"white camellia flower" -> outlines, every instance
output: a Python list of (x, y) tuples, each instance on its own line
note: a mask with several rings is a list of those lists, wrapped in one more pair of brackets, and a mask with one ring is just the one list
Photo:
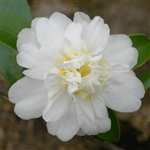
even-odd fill
[(110, 31), (108, 25), (104, 23), (103, 19), (98, 16), (91, 20), (88, 15), (81, 12), (76, 12), (73, 21), (72, 21), (64, 15), (56, 12), (52, 14), (50, 18), (37, 18), (32, 21), (31, 29), (23, 29), (18, 36), (17, 47), (19, 52), (17, 56), (17, 63), (21, 66), (27, 68), (23, 73), (25, 76), (14, 84), (9, 91), (9, 97), (10, 101), (16, 104), (14, 109), (19, 118), (26, 119), (36, 118), (42, 116), (47, 123), (48, 132), (51, 134), (56, 136), (63, 141), (67, 141), (74, 137), (74, 135), (95, 135), (110, 130), (111, 124), (107, 111), (107, 107), (119, 112), (132, 112), (138, 110), (141, 105), (141, 99), (144, 95), (144, 89), (142, 83), (137, 78), (131, 69), (137, 64), (138, 53), (136, 49), (132, 47), (132, 43), (129, 37), (123, 34), (117, 35), (110, 35)]

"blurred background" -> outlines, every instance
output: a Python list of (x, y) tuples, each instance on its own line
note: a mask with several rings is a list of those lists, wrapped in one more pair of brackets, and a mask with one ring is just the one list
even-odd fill
[[(31, 10), (33, 17), (49, 17), (54, 12), (60, 12), (65, 14), (72, 19), (74, 12), (79, 11), (85, 12), (92, 18), (97, 15), (102, 17), (107, 24), (108, 24), (110, 28), (111, 34), (126, 34), (130, 35), (132, 34), (143, 33), (150, 37), (150, 0), (132, 0), (128, 1), (124, 0), (72, 0), (28, 0)], [(94, 143), (82, 137), (75, 136), (71, 141), (67, 142), (61, 142), (58, 138), (48, 134), (44, 120), (42, 118), (34, 119), (26, 121), (19, 118), (15, 115), (14, 110), (14, 104), (8, 101), (7, 96), (0, 95), (1, 102), (0, 109), (1, 116), (0, 137), (2, 150), (103, 150), (100, 145)], [(119, 118), (121, 129), (121, 136), (120, 141), (115, 144), (127, 150), (150, 150), (150, 89), (142, 100), (142, 106), (137, 112), (125, 114), (123, 113), (116, 113)], [(137, 75), (150, 71), (150, 60), (145, 65), (135, 70)], [(7, 95), (8, 88), (9, 90), (10, 85), (1, 75), (0, 78), (0, 86)]]

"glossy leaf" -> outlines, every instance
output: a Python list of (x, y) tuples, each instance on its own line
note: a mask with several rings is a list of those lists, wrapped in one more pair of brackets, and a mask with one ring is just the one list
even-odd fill
[(150, 72), (146, 73), (136, 76), (141, 80), (142, 84), (143, 83), (145, 90), (145, 91), (149, 89), (150, 87)]
[(108, 111), (109, 117), (111, 120), (111, 129), (108, 131), (107, 132), (98, 134), (97, 136), (102, 139), (109, 141), (115, 142), (119, 140), (120, 136), (120, 129), (118, 120), (114, 111), (108, 108)]
[(7, 46), (14, 50), (16, 50), (16, 42), (18, 33), (24, 28), (26, 28), (30, 27), (30, 24), (32, 17), (30, 13), (29, 7), (26, 0), (17, 1), (13, 0), (9, 0), (7, 1), (2, 1), (1, 4), (0, 17), (1, 15), (0, 28), (0, 43), (2, 43)]
[(17, 16), (12, 15), (8, 14), (0, 13), (1, 17), (2, 17), (2, 21), (0, 23), (0, 34), (1, 34), (0, 38), (0, 42), (9, 47), (12, 49), (16, 50), (16, 44), (18, 33), (24, 28), (30, 27), (30, 23), (29, 21), (24, 19)]
[(136, 65), (133, 69), (137, 68), (143, 65), (146, 61), (150, 59), (150, 40), (146, 35), (142, 34), (137, 34), (135, 35), (131, 35), (130, 37), (133, 43), (133, 47), (135, 47), (138, 51), (139, 55), (138, 59), (138, 63)]
[(32, 15), (31, 15), (29, 6), (28, 5), (27, 0), (6, 0), (8, 1), (2, 0), (1, 3), (1, 8), (0, 12), (2, 12), (6, 14), (15, 15), (13, 16), (18, 16), (25, 19), (29, 21), (32, 19)]
[(16, 62), (16, 57), (17, 53), (16, 48), (16, 43), (18, 34), (23, 28), (27, 28), (30, 27), (30, 24), (32, 17), (30, 13), (30, 10), (26, 0), (22, 0), (18, 1), (14, 0), (6, 0), (8, 1), (3, 1), (0, 3), (1, 5), (0, 14), (1, 18), (0, 25), (0, 63), (1, 63), (0, 68), (0, 72), (10, 83), (14, 83), (15, 82), (23, 76), (22, 74), (23, 68), (19, 67)]
[(7, 80), (12, 84), (22, 77), (23, 77), (23, 73), (22, 75), (23, 68), (17, 65), (19, 64), (16, 63), (16, 59), (17, 51), (12, 50), (2, 44), (0, 44), (0, 56), (1, 54), (0, 61), (1, 65), (0, 66), (0, 72), (5, 78)]

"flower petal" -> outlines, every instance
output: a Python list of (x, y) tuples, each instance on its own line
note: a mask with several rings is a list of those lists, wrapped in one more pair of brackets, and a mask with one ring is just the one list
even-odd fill
[[(78, 117), (78, 121), (81, 128), (83, 132), (84, 133), (88, 135), (95, 135), (99, 133), (105, 132), (109, 130), (110, 130), (111, 124), (110, 119), (108, 117), (102, 118), (97, 118), (96, 115), (93, 123), (87, 116), (86, 117), (83, 113), (81, 114), (80, 115), (77, 109)], [(82, 131), (80, 134), (80, 132), (77, 134), (82, 135)]]
[(98, 132), (99, 133), (103, 133), (109, 131), (111, 128), (111, 122), (110, 118), (106, 117), (104, 118), (96, 118), (95, 124), (96, 123), (97, 124)]
[(114, 77), (105, 83), (110, 87), (112, 86), (116, 88), (120, 91), (121, 92), (122, 92), (133, 95), (134, 96), (135, 96), (140, 99), (144, 97), (145, 92), (144, 87), (142, 83), (132, 72), (132, 71), (128, 73), (123, 73)]
[(77, 23), (81, 23), (82, 24), (86, 22), (88, 24), (89, 24), (91, 20), (89, 16), (86, 14), (82, 12), (77, 12), (74, 14), (74, 18), (73, 21)]
[[(23, 71), (23, 72), (25, 75), (35, 79), (44, 80), (49, 73), (50, 73), (52, 68), (57, 66), (60, 62), (61, 60), (62, 62), (62, 58), (53, 48), (46, 46), (42, 46), (38, 51), (36, 58), (36, 64), (31, 68), (27, 70)], [(35, 57), (34, 55), (33, 57)]]
[(65, 33), (64, 37), (71, 42), (73, 49), (80, 49), (81, 45), (81, 39), (80, 35), (81, 37), (82, 28), (81, 24), (72, 22), (71, 25), (70, 23), (65, 32)]
[[(93, 101), (94, 96), (92, 96), (90, 95), (91, 98), (89, 100), (88, 97), (84, 100), (81, 99), (76, 97), (77, 101), (78, 100), (80, 101), (76, 102), (76, 106), (78, 119), (79, 124), (84, 133), (88, 134), (89, 135), (95, 135), (99, 133), (108, 131), (110, 128), (110, 121), (108, 117), (107, 111), (104, 108), (101, 112), (101, 110), (98, 110), (103, 114), (99, 115), (100, 113), (95, 112), (98, 113), (96, 114), (103, 117), (101, 118), (99, 118), (95, 116), (94, 111), (97, 111), (92, 108), (96, 108), (91, 105), (95, 102), (92, 103), (91, 101)], [(101, 107), (100, 105), (99, 109)], [(81, 100), (81, 104), (80, 102)]]
[[(80, 104), (77, 102), (75, 102), (75, 104), (77, 112), (77, 118), (80, 126), (84, 133), (88, 134), (89, 135), (94, 135), (98, 133), (97, 125), (95, 123), (95, 117), (93, 109), (91, 103), (90, 105), (88, 101), (90, 100), (87, 100), (87, 102), (84, 102), (85, 106), (81, 105), (84, 103), (82, 102), (82, 104)], [(80, 100), (82, 101), (84, 101), (80, 99), (79, 98), (79, 102)]]
[(98, 118), (103, 118), (108, 117), (107, 109), (105, 105), (104, 100), (102, 99), (103, 98), (95, 94), (91, 94), (92, 103), (95, 113)]
[(77, 120), (76, 112), (74, 104), (72, 104), (69, 109), (65, 116), (64, 115), (64, 119), (63, 123), (57, 133), (57, 135), (61, 140), (66, 141), (70, 140), (78, 131), (79, 130), (79, 126)]
[(53, 36), (51, 36), (55, 34), (54, 31), (55, 33), (54, 28), (53, 30), (49, 24), (49, 20), (45, 18), (41, 18), (38, 23), (36, 31), (37, 33), (37, 38), (41, 46), (53, 46), (54, 48), (54, 44), (53, 41), (54, 43)]
[(39, 66), (35, 66), (32, 68), (31, 68), (28, 70), (23, 71), (23, 74), (31, 78), (39, 80), (44, 80), (49, 73), (50, 73), (50, 69), (52, 69), (48, 66), (50, 65), (43, 65), (45, 66), (40, 65)]
[(70, 19), (66, 17), (62, 14), (58, 13), (54, 13), (50, 18), (50, 19), (45, 18), (41, 18), (38, 22), (36, 30), (37, 34), (37, 38), (41, 46), (49, 46), (55, 48), (57, 51), (62, 50), (63, 46), (63, 42), (64, 34), (66, 28), (71, 21)]
[[(50, 48), (53, 44), (54, 41), (53, 38), (52, 34), (53, 36), (55, 32), (54, 30), (49, 23), (49, 19), (45, 18), (40, 18), (38, 22), (36, 30), (38, 42), (39, 42), (41, 46), (50, 46)], [(59, 39), (58, 40), (59, 42)]]
[(66, 113), (68, 107), (70, 107), (70, 103), (72, 102), (72, 97), (69, 95), (68, 94), (66, 88), (64, 89), (59, 85), (54, 85), (56, 86), (52, 86), (49, 90), (48, 94), (49, 98), (49, 103), (43, 112), (43, 117), (46, 122), (54, 122), (56, 121), (62, 116)]
[[(125, 74), (121, 74), (119, 75), (114, 77), (107, 82), (107, 86), (104, 93), (101, 93), (102, 96), (106, 103), (106, 106), (113, 109), (117, 111), (124, 112), (132, 112), (138, 110), (141, 105), (141, 102), (140, 97), (141, 99), (144, 95), (144, 89), (142, 84), (135, 76), (128, 74), (130, 75)], [(116, 82), (122, 80), (122, 77), (124, 80), (126, 75), (127, 76), (126, 80), (123, 82), (119, 84)]]
[(46, 90), (40, 90), (42, 91), (37, 91), (39, 92), (35, 95), (33, 95), (29, 97), (27, 97), (20, 101), (16, 103), (14, 110), (17, 115), (21, 118), (24, 119), (28, 119), (37, 118), (43, 115), (42, 114), (42, 113), (45, 108), (47, 104), (47, 98), (46, 93), (47, 95), (46, 91), (47, 92)]
[[(52, 87), (60, 84), (62, 80), (59, 75), (58, 77), (56, 74), (50, 73), (50, 75), (49, 73), (44, 81), (44, 86), (49, 89), (50, 88)], [(47, 93), (50, 94), (50, 93), (51, 92)], [(50, 84), (49, 85), (49, 83), (50, 83)], [(53, 96), (53, 93), (52, 94)]]
[(36, 46), (32, 44), (28, 43), (30, 44), (25, 44), (21, 46), (19, 54), (17, 56), (17, 62), (20, 66), (24, 67), (29, 68), (33, 67), (37, 62), (37, 57), (36, 57), (38, 53), (38, 50)]
[(97, 17), (94, 18), (90, 23), (87, 28), (83, 29), (82, 36), (83, 39), (86, 43), (88, 47), (89, 51), (89, 53), (92, 53), (98, 49), (100, 50), (98, 51), (102, 51), (105, 48), (108, 41), (109, 35), (109, 28), (107, 24), (104, 24), (104, 23), (103, 19), (97, 16)]
[(78, 102), (78, 107), (80, 107), (80, 111), (81, 110), (84, 115), (85, 113), (85, 117), (86, 115), (89, 119), (90, 120), (94, 121), (94, 116), (95, 118), (94, 112), (91, 101), (90, 102), (90, 98), (89, 100), (87, 96), (85, 99), (81, 99), (81, 97), (77, 95), (76, 98), (77, 104)]
[(35, 30), (37, 23), (39, 19), (40, 18), (36, 18), (32, 21), (31, 28), (29, 29), (27, 28), (22, 30), (18, 35), (17, 45), (18, 51), (20, 51), (20, 47), (25, 44), (31, 43), (32, 44), (39, 48), (40, 46), (36, 36)]
[(56, 12), (54, 13), (53, 13), (49, 19), (50, 19), (50, 23), (52, 27), (53, 26), (55, 29), (60, 30), (60, 28), (63, 32), (72, 21), (70, 20), (72, 19), (70, 19), (65, 15), (61, 13), (57, 12)]
[(107, 107), (108, 107), (120, 112), (133, 112), (139, 109), (141, 105), (141, 101), (136, 97), (131, 95), (129, 95), (125, 93), (117, 93), (113, 91), (112, 91), (105, 97), (104, 98), (106, 99), (106, 103)]
[(45, 89), (43, 86), (43, 82), (39, 80), (37, 80), (27, 77), (23, 77), (23, 78), (19, 80), (14, 84), (13, 84), (9, 90), (8, 96), (9, 94), (9, 99), (12, 103), (16, 103), (22, 100), (24, 100), (24, 98), (27, 98), (33, 95), (35, 95), (44, 88)]
[(27, 77), (24, 77), (18, 81), (10, 88), (9, 93), (9, 100), (14, 103), (16, 103), (15, 107), (15, 111), (17, 115), (21, 118), (26, 119), (36, 118), (41, 116), (43, 111), (46, 106), (47, 102), (47, 89), (46, 89), (42, 86), (42, 82), (37, 80), (32, 79)]
[(56, 50), (51, 47), (47, 46), (43, 46), (39, 49), (38, 58), (38, 63), (36, 63), (42, 66), (48, 65), (50, 69), (51, 68), (55, 66), (57, 66), (57, 65), (61, 59), (58, 54)]
[(134, 67), (135, 66), (137, 62), (138, 54), (137, 50), (134, 48), (130, 46), (132, 46), (132, 42), (128, 36), (126, 35), (121, 34), (119, 35), (111, 35), (108, 42), (106, 49), (105, 47), (104, 57), (111, 65), (115, 65), (116, 63), (121, 64), (128, 64), (130, 69)]
[(79, 126), (77, 121), (76, 112), (74, 104), (71, 104), (69, 108), (62, 118), (61, 118), (57, 121), (52, 123), (50, 122), (47, 123), (48, 132), (54, 135), (58, 135), (56, 136), (63, 141), (67, 141), (71, 139), (78, 131), (79, 130)]

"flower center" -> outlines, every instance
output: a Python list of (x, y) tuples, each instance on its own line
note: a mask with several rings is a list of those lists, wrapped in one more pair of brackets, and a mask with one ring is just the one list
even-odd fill
[(105, 89), (105, 82), (109, 77), (109, 68), (110, 64), (104, 59), (102, 58), (96, 57), (93, 59), (92, 60), (91, 56), (84, 54), (86, 53), (80, 53), (80, 54), (70, 51), (72, 52), (69, 51), (66, 56), (64, 56), (61, 63), (57, 65), (57, 67), (53, 69), (52, 68), (52, 72), (60, 75), (62, 79), (62, 80), (61, 84), (65, 84), (67, 86), (67, 90), (69, 94), (80, 97), (82, 99), (87, 99), (91, 100), (91, 99), (90, 95), (94, 93), (97, 85), (101, 86), (101, 89)]
[(78, 68), (77, 71), (81, 74), (81, 78), (82, 77), (86, 76), (91, 73), (91, 68), (89, 67), (89, 63), (87, 62), (85, 62), (84, 65), (81, 66), (79, 70)]

